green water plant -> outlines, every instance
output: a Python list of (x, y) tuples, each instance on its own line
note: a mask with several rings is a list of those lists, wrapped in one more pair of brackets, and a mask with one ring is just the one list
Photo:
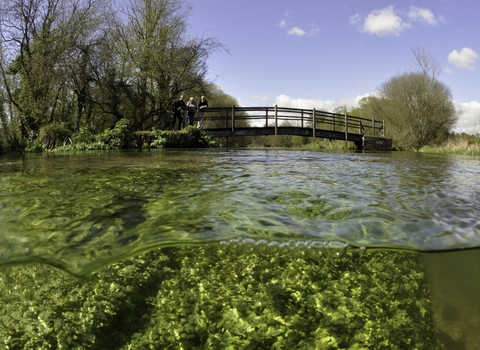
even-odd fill
[(339, 258), (321, 255), (316, 251), (311, 254), (295, 254), (290, 251), (253, 250), (237, 247), (200, 246), (156, 249), (110, 265), (82, 279), (74, 278), (59, 270), (45, 265), (25, 265), (0, 269), (0, 342), (9, 349), (218, 349), (442, 349), (435, 336), (429, 302), (429, 292), (426, 286), (421, 255), (391, 252), (369, 254), (351, 253)]

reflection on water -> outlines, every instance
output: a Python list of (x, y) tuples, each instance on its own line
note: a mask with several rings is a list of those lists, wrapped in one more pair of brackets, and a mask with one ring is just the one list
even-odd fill
[[(139, 311), (132, 322), (143, 325), (160, 339), (165, 331), (148, 322), (170, 325), (169, 335), (189, 338), (197, 346), (217, 342), (213, 348), (222, 348), (227, 337), (238, 339), (233, 348), (248, 348), (243, 338), (234, 338), (235, 334), (248, 334), (250, 343), (257, 333), (269, 334), (268, 345), (280, 348), (286, 344), (298, 344), (302, 337), (323, 348), (347, 347), (347, 339), (335, 336), (339, 330), (367, 348), (374, 348), (384, 340), (372, 336), (395, 328), (397, 336), (414, 337), (416, 330), (424, 332), (424, 342), (436, 342), (429, 334), (436, 325), (436, 339), (441, 339), (448, 349), (476, 349), (480, 343), (477, 335), (479, 314), (477, 273), (471, 259), (477, 259), (476, 251), (438, 252), (480, 246), (480, 171), (478, 158), (399, 153), (379, 154), (348, 154), (298, 150), (263, 150), (225, 150), (106, 152), (58, 155), (29, 155), (19, 158), (0, 158), (0, 265), (42, 262), (88, 279), (73, 279), (54, 269), (38, 265), (22, 265), (6, 268), (0, 282), (8, 292), (2, 299), (2, 309), (14, 312), (9, 306), (24, 303), (25, 309), (8, 319), (14, 324), (23, 318), (37, 326), (24, 325), (47, 338), (56, 334), (57, 344), (73, 344), (73, 335), (60, 325), (65, 322), (83, 330), (83, 344), (97, 344), (101, 333), (110, 331), (132, 305)], [(14, 336), (7, 323), (0, 323), (0, 340), (23, 338), (13, 348), (28, 348), (25, 330)], [(126, 339), (140, 349), (145, 340), (140, 329), (129, 335), (127, 322), (123, 329)], [(270, 279), (283, 281), (285, 290), (277, 295), (265, 283), (266, 273)], [(393, 250), (430, 251), (424, 255), (393, 252)], [(403, 339), (395, 338), (398, 348), (410, 348)], [(279, 312), (276, 299), (292, 307)], [(221, 295), (228, 296), (223, 302), (210, 304), (207, 300), (219, 299)], [(263, 295), (258, 307), (251, 295)], [(375, 258), (361, 253), (379, 250)], [(417, 348), (438, 348), (418, 345), (423, 341), (415, 337)], [(433, 303), (433, 319), (429, 313), (430, 297)], [(314, 272), (315, 266), (324, 266), (327, 270)], [(157, 323), (162, 314), (172, 318)], [(194, 287), (196, 295), (182, 293)], [(109, 304), (108, 299), (119, 300), (119, 305)], [(368, 298), (368, 312), (361, 308)], [(383, 334), (391, 343), (395, 336)], [(233, 325), (242, 326), (242, 331), (232, 329)], [(180, 305), (173, 303), (179, 298), (185, 302)], [(327, 284), (317, 286), (318, 278)], [(229, 264), (217, 260), (221, 255)], [(257, 324), (269, 324), (265, 330)], [(30, 343), (32, 349), (42, 345)]]

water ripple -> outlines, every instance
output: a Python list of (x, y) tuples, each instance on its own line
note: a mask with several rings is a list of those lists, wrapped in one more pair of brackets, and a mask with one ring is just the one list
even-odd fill
[(339, 242), (354, 247), (401, 249), (428, 251), (474, 248), (480, 246), (480, 162), (475, 158), (394, 153), (390, 154), (364, 154), (328, 153), (300, 150), (218, 150), (122, 153), (108, 152), (94, 155), (62, 156), (39, 156), (0, 163), (0, 264), (16, 263), (28, 261), (44, 261), (76, 273), (87, 271), (114, 260), (157, 246), (206, 243), (253, 239), (252, 246), (268, 246), (269, 242), (296, 244), (306, 249), (315, 242)]

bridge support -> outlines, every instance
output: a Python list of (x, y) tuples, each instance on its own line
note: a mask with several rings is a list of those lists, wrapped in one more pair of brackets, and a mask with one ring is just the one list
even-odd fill
[[(364, 150), (391, 150), (392, 148), (392, 139), (386, 139), (388, 138), (370, 136), (364, 135), (362, 139), (362, 143), (360, 148), (358, 149)], [(356, 144), (357, 148), (358, 148), (358, 145)]]

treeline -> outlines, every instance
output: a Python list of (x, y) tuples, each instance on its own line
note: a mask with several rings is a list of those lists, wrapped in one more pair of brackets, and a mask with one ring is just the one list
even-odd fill
[(0, 49), (0, 151), (19, 151), (40, 144), (45, 137), (55, 135), (57, 144), (81, 132), (99, 134), (112, 129), (122, 120), (126, 120), (130, 131), (158, 129), (169, 129), (171, 121), (171, 105), (179, 95), (194, 96), (207, 95), (212, 102), (236, 104), (231, 98), (206, 79), (208, 57), (214, 52), (228, 49), (215, 38), (188, 35), (188, 18), (191, 8), (186, 2), (174, 0), (137, 0), (113, 2), (108, 0), (12, 0), (2, 5), (0, 16), (0, 30), (2, 39)]

